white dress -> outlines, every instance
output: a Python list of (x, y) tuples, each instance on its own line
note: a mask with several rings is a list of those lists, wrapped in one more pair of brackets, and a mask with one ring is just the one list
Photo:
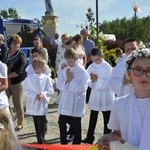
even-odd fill
[(85, 62), (83, 60), (86, 55), (84, 47), (81, 45), (80, 44), (77, 48), (78, 58), (79, 63), (82, 65), (85, 65), (83, 63)]
[(59, 64), (64, 57), (64, 52), (65, 54), (66, 49), (61, 46), (63, 45), (59, 45), (57, 49), (56, 58), (55, 62), (56, 64), (56, 69), (59, 65)]
[(113, 106), (112, 108), (109, 122), (108, 127), (113, 130), (120, 130), (123, 139), (130, 144), (138, 148), (140, 149), (138, 150), (147, 150), (147, 148), (150, 148), (150, 141), (149, 143), (150, 137), (150, 129), (149, 131), (150, 123), (150, 98), (141, 100), (140, 101), (146, 100), (147, 101), (145, 106), (146, 106), (145, 112), (143, 116), (144, 117), (143, 120), (142, 120), (138, 105), (138, 101), (136, 97), (135, 97), (133, 93), (126, 95), (117, 99), (113, 104)]
[[(33, 74), (28, 75), (24, 81), (23, 82), (23, 93), (25, 97), (26, 103), (26, 114), (35, 115), (47, 115), (48, 111), (48, 104), (52, 95), (54, 92), (54, 91), (51, 79), (47, 75), (43, 74), (37, 74), (33, 73)], [(40, 101), (36, 99), (36, 95), (39, 93), (42, 93), (44, 96), (43, 100), (40, 100)]]
[(124, 61), (122, 62), (121, 62), (113, 68), (112, 73), (112, 75), (110, 79), (110, 86), (117, 96), (117, 97), (122, 96), (123, 96), (132, 92), (133, 90), (133, 88), (131, 84), (129, 85), (124, 86), (122, 83), (123, 81), (124, 75), (126, 71), (126, 62)]
[[(4, 90), (0, 92), (0, 108), (8, 107), (9, 105), (7, 96), (5, 90)], [(6, 64), (5, 64), (0, 61), (0, 78), (7, 78), (7, 68)]]
[[(88, 86), (88, 83), (90, 78), (87, 72), (83, 67), (78, 64), (77, 63), (74, 67), (67, 67), (62, 70), (58, 75), (57, 87), (60, 91), (61, 92), (59, 104), (58, 111), (59, 114), (76, 117), (82, 117), (84, 114), (84, 107), (86, 95), (86, 91)], [(66, 70), (69, 68), (70, 68), (71, 72), (72, 72), (74, 77), (71, 81), (66, 84)]]
[(109, 80), (111, 76), (112, 68), (109, 63), (104, 60), (103, 61), (103, 62), (99, 64), (93, 63), (89, 66), (87, 70), (90, 76), (91, 72), (92, 73), (97, 75), (98, 77), (97, 81), (93, 82), (92, 81), (89, 85), (91, 88), (91, 92), (89, 100), (89, 106), (90, 110), (101, 111), (106, 111), (111, 109), (112, 104), (115, 97), (114, 93), (110, 87), (109, 84)]

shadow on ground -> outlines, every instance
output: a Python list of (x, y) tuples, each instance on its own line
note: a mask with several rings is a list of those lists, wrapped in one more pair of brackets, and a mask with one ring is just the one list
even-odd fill
[(35, 135), (36, 137), (35, 132), (31, 132), (33, 133), (22, 134), (18, 135), (19, 140), (26, 139), (31, 137), (35, 137)]

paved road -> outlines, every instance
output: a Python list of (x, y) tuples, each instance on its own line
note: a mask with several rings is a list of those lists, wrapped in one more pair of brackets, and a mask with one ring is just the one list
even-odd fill
[[(59, 135), (58, 122), (58, 118), (57, 107), (54, 107), (53, 104), (57, 97), (57, 93), (55, 92), (50, 102), (49, 107), (49, 112), (47, 117), (48, 121), (48, 131), (46, 135), (46, 142), (50, 144), (59, 144), (60, 142)], [(33, 121), (31, 116), (29, 116), (25, 115), (25, 119), (24, 126), (22, 130), (17, 132), (18, 137), (20, 142), (23, 143), (36, 143), (35, 130), (33, 125)], [(89, 112), (88, 107), (86, 104), (85, 111), (85, 115), (82, 120), (82, 138), (84, 139), (86, 135), (88, 127), (89, 116)], [(95, 139), (94, 143), (96, 143), (100, 136), (102, 136), (103, 128), (103, 122), (101, 113), (99, 113), (99, 116), (95, 132)]]

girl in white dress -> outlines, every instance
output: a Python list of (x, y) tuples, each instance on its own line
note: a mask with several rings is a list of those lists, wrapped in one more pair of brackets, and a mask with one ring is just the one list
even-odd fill
[(62, 41), (61, 45), (58, 46), (56, 54), (56, 61), (55, 59), (56, 71), (58, 68), (59, 64), (64, 57), (64, 54), (66, 50), (65, 45), (65, 44), (69, 39), (70, 41), (70, 35), (66, 34), (63, 34), (61, 37), (61, 43)]
[(86, 66), (87, 60), (87, 59), (84, 47), (82, 45), (83, 39), (81, 35), (79, 34), (76, 35), (72, 38), (72, 42), (75, 42), (75, 48), (77, 51), (78, 55), (78, 59), (81, 65)]
[(127, 71), (134, 89), (134, 91), (133, 92), (129, 94), (119, 98), (113, 103), (113, 107), (112, 108), (108, 127), (113, 130), (113, 132), (109, 134), (104, 136), (99, 140), (98, 145), (99, 149), (102, 150), (109, 150), (109, 142), (111, 141), (118, 140), (122, 141), (124, 140), (131, 145), (135, 147), (139, 150), (146, 150), (150, 148), (150, 141), (149, 143), (150, 135), (150, 129), (149, 131), (150, 123), (150, 70), (150, 49), (140, 49), (142, 50), (133, 51), (128, 57), (126, 61), (127, 65)]

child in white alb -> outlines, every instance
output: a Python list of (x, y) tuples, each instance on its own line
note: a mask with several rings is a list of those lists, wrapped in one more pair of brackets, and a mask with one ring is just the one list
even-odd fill
[(43, 73), (45, 69), (46, 63), (47, 62), (43, 59), (34, 59), (32, 63), (32, 65), (34, 69), (35, 72), (34, 73), (27, 76), (23, 83), (23, 92), (25, 96), (26, 102), (26, 114), (32, 115), (33, 117), (36, 133), (38, 143), (41, 144), (45, 142), (45, 137), (44, 139), (45, 134), (46, 118), (45, 120), (47, 113), (48, 115), (48, 104), (51, 97), (54, 92), (52, 81), (50, 77), (44, 74)]
[(60, 91), (61, 92), (58, 110), (59, 116), (59, 124), (60, 136), (61, 144), (66, 144), (68, 143), (67, 138), (67, 122), (71, 120), (71, 125), (73, 129), (73, 132), (75, 137), (73, 141), (73, 144), (80, 144), (81, 142), (81, 117), (83, 117), (84, 113), (84, 108), (86, 93), (87, 88), (90, 78), (86, 70), (78, 62), (78, 55), (76, 50), (72, 49), (65, 51), (64, 57), (68, 66), (61, 70), (59, 74), (58, 75), (57, 87)]
[(89, 124), (87, 136), (82, 142), (92, 144), (94, 140), (94, 133), (98, 117), (99, 110), (100, 111), (101, 111), (103, 115), (104, 125), (104, 129), (103, 134), (107, 134), (111, 132), (111, 130), (107, 128), (107, 123), (108, 123), (112, 105), (112, 103), (115, 97), (115, 95), (110, 86), (109, 85), (109, 80), (111, 76), (112, 68), (110, 64), (104, 60), (103, 53), (101, 49), (97, 48), (93, 48), (91, 52), (91, 57), (93, 62), (87, 69), (92, 81), (89, 85), (91, 88), (91, 92), (89, 100), (89, 109), (91, 110)]

